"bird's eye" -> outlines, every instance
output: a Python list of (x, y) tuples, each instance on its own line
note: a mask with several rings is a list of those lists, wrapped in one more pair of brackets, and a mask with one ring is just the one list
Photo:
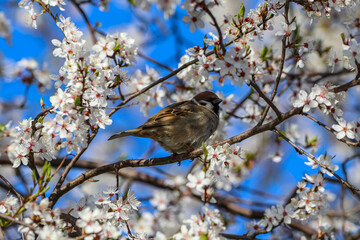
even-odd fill
[(203, 106), (207, 105), (207, 102), (203, 100), (201, 100), (199, 101), (200, 105), (204, 105)]

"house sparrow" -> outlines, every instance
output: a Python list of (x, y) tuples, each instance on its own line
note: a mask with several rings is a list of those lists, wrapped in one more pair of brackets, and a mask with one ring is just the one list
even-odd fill
[(172, 104), (164, 108), (146, 121), (143, 125), (131, 130), (118, 133), (110, 137), (109, 140), (127, 136), (134, 136), (148, 138), (158, 142), (165, 150), (174, 154), (188, 152), (200, 147), (204, 141), (208, 139), (217, 128), (219, 121), (219, 104), (223, 101), (214, 93), (207, 90), (196, 95), (193, 99)]

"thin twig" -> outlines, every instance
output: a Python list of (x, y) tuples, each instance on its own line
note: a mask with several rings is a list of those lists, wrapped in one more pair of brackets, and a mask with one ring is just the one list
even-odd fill
[(340, 86), (336, 87), (333, 89), (332, 90), (336, 93), (344, 91), (346, 91), (351, 88), (360, 84), (360, 72), (359, 70), (355, 78), (349, 82), (346, 83)]
[(219, 43), (222, 50), (222, 54), (225, 55), (226, 51), (226, 48), (223, 41), (224, 41), (223, 39), (223, 35), (220, 27), (215, 17), (211, 11), (210, 11), (206, 5), (205, 6), (204, 8), (203, 8), (205, 12), (209, 15), (213, 22), (213, 25), (216, 29), (218, 33), (219, 37)]
[[(337, 134), (337, 132), (336, 131), (325, 124), (321, 122), (314, 117), (308, 114), (303, 112), (302, 114), (322, 127), (330, 132), (336, 136)], [(350, 146), (360, 146), (360, 142), (355, 142), (344, 139), (337, 139), (340, 141)]]
[(167, 70), (171, 72), (171, 71), (175, 70), (170, 67), (148, 56), (147, 56), (141, 52), (138, 51), (138, 56), (139, 56), (153, 63), (158, 66)]
[(96, 44), (97, 40), (95, 34), (95, 29), (90, 22), (86, 14), (80, 6), (82, 4), (80, 4), (74, 0), (70, 0), (77, 9), (82, 16), (89, 30), (93, 45), (94, 44)]
[[(283, 72), (286, 54), (286, 41), (288, 37), (285, 34), (282, 39), (282, 48), (281, 57), (278, 75), (277, 75), (274, 88), (271, 95), (270, 99), (271, 103), (274, 99), (277, 93), (278, 88), (281, 78)], [(289, 24), (288, 15), (290, 2), (291, 1), (287, 0), (285, 4), (284, 17), (287, 24)], [(265, 109), (262, 116), (257, 125), (262, 125), (266, 117), (271, 106), (270, 103)]]
[(4, 219), (10, 222), (19, 224), (29, 228), (30, 230), (34, 231), (37, 229), (31, 225), (24, 222), (16, 219), (12, 217), (2, 213), (0, 213), (0, 218), (3, 219)]
[(66, 159), (67, 155), (65, 156), (64, 157), (60, 163), (57, 168), (53, 173), (51, 176), (52, 179), (55, 175), (60, 169), (64, 163)]
[(8, 185), (11, 190), (15, 193), (19, 200), (22, 206), (23, 203), (23, 200), (24, 198), (13, 186), (5, 177), (0, 174), (0, 178)]
[[(278, 118), (281, 118), (281, 114), (282, 114), (274, 104), (271, 99), (270, 99), (264, 94), (254, 80), (250, 80), (250, 84), (256, 91), (259, 94), (261, 98), (263, 98), (268, 105), (268, 106), (272, 108), (276, 114)], [(265, 116), (265, 113), (262, 115)]]
[(247, 94), (246, 94), (244, 98), (238, 103), (237, 102), (236, 106), (229, 112), (226, 113), (230, 115), (228, 116), (235, 116), (235, 112), (240, 108), (241, 108), (243, 104), (244, 104), (247, 99), (249, 99), (253, 92), (251, 91)]
[(131, 231), (130, 227), (127, 221), (125, 221), (128, 233), (128, 236), (133, 239), (135, 238)]
[(322, 168), (329, 172), (334, 176), (345, 186), (349, 189), (350, 189), (353, 194), (355, 195), (359, 194), (360, 189), (352, 185), (348, 182), (343, 179), (332, 170), (330, 169), (322, 163), (318, 161), (315, 157), (298, 146), (288, 138), (275, 128), (274, 127), (273, 131), (286, 141), (292, 146), (294, 147), (296, 151), (300, 154), (304, 154), (305, 155), (312, 160), (318, 165)]

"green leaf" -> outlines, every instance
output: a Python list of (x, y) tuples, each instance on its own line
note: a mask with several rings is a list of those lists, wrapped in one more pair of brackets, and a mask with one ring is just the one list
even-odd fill
[[(235, 19), (233, 18), (232, 17), (232, 21), (235, 26), (237, 25), (235, 24), (237, 24)], [(235, 16), (237, 16), (236, 14)]]
[(89, 182), (99, 182), (99, 180), (93, 179), (88, 179)]
[(309, 142), (310, 146), (311, 145), (317, 142), (318, 140), (316, 136), (312, 138)]
[(41, 97), (40, 102), (42, 110), (44, 111), (44, 107), (46, 104), (44, 102), (43, 97)]
[(115, 78), (115, 83), (117, 83), (117, 84), (121, 82), (121, 79), (119, 75), (116, 75)]
[(135, 0), (128, 0), (128, 1), (131, 5), (135, 6)]
[[(280, 129), (280, 133), (285, 136), (286, 136), (285, 131), (281, 130)], [(280, 141), (283, 139), (280, 135), (278, 138), (279, 142)]]
[(205, 157), (205, 161), (207, 158), (208, 154), (208, 150), (207, 150), (204, 142), (202, 142), (202, 149), (204, 153)]
[(43, 175), (46, 176), (46, 181), (48, 181), (51, 175), (51, 165), (50, 161), (45, 161), (43, 168)]
[(217, 52), (219, 52), (219, 46), (217, 45), (214, 46), (214, 51)]
[(201, 234), (201, 235), (199, 239), (200, 240), (207, 240), (208, 238), (208, 233), (205, 233)]
[(89, 67), (90, 66), (86, 66), (84, 70), (85, 72), (85, 76), (87, 76)]
[(127, 199), (130, 189), (129, 187), (125, 192), (123, 196), (123, 200)]
[(44, 116), (40, 116), (42, 117), (39, 117), (38, 121), (39, 123), (43, 123)]
[(268, 48), (269, 47), (265, 46), (264, 47), (262, 50), (260, 55), (261, 59), (265, 61), (266, 59), (266, 57), (268, 52)]
[(248, 160), (253, 160), (255, 158), (256, 154), (257, 153), (247, 152), (245, 154), (245, 158), (248, 162)]
[(6, 220), (1, 218), (0, 219), (0, 226), (3, 227), (5, 226)]
[(5, 132), (5, 125), (0, 124), (0, 132)]
[(79, 96), (77, 98), (76, 96), (75, 102), (75, 106), (80, 106), (81, 104), (81, 100)]
[(35, 183), (36, 181), (36, 177), (35, 170), (33, 170), (31, 175), (32, 177), (33, 182)]
[(44, 182), (43, 176), (42, 178), (41, 176), (38, 180), (39, 188), (40, 189)]
[(98, 22), (98, 20), (95, 24), (96, 27), (99, 28), (102, 26), (101, 22)]
[(344, 43), (345, 41), (345, 34), (343, 33), (341, 33), (341, 38)]
[(261, 7), (261, 11), (259, 11), (263, 14), (267, 14), (268, 10), (268, 6), (267, 3), (264, 3)]
[(119, 44), (118, 44), (113, 47), (113, 51), (115, 51), (119, 50), (119, 49), (121, 45)]
[(119, 158), (119, 160), (123, 160), (127, 158), (128, 156), (126, 153), (122, 153)]
[(242, 20), (244, 19), (245, 11), (245, 7), (243, 3), (242, 3), (240, 8), (240, 12), (239, 13)]
[(49, 167), (49, 162), (47, 161), (45, 161), (43, 166), (42, 169), (42, 176), (44, 176), (47, 171), (47, 170)]

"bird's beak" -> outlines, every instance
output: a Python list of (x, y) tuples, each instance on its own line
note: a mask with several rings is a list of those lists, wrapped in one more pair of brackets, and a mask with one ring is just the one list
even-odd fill
[(220, 104), (223, 100), (219, 98), (215, 99), (213, 101), (214, 104)]

